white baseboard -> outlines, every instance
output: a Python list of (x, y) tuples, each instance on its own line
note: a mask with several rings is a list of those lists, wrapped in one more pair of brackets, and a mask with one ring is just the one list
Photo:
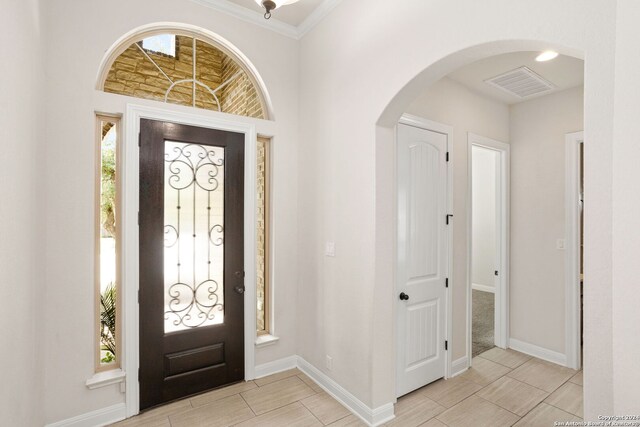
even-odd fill
[(45, 425), (45, 427), (96, 427), (108, 425), (122, 420), (126, 418), (126, 407), (125, 403), (121, 403), (94, 411), (71, 418)]
[(295, 355), (287, 357), (263, 364), (255, 366), (255, 379), (261, 378), (270, 375), (292, 369), (297, 367), (298, 356)]
[(567, 366), (567, 359), (565, 354), (561, 353), (528, 343), (513, 338), (509, 338), (509, 348), (535, 357), (544, 360), (564, 366)]
[(464, 356), (452, 362), (451, 367), (451, 374), (450, 378), (452, 378), (466, 371), (469, 367), (469, 362), (467, 356)]
[[(378, 426), (394, 418), (394, 406), (391, 402), (376, 408), (371, 408), (357, 398), (324, 373), (299, 356), (295, 355), (255, 366), (255, 377), (259, 378), (295, 368), (299, 369), (309, 377), (328, 393), (368, 425), (372, 427)], [(46, 425), (45, 427), (95, 427), (102, 426), (126, 419), (126, 406), (124, 402), (113, 406), (74, 417), (69, 419)], [(456, 375), (464, 370), (468, 364), (466, 357), (453, 363), (452, 369), (461, 369)], [(458, 368), (459, 364), (465, 368)]]
[(495, 287), (491, 286), (484, 285), (475, 283), (472, 283), (472, 289), (475, 290), (492, 293), (495, 293)]
[(380, 407), (372, 409), (358, 399), (328, 376), (302, 358), (298, 356), (298, 368), (314, 381), (329, 394), (362, 420), (369, 426), (378, 426), (394, 418), (394, 407), (393, 403), (388, 403)]

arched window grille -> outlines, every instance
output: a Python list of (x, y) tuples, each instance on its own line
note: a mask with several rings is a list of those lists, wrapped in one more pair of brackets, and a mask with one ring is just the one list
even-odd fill
[(233, 114), (263, 119), (267, 118), (265, 102), (260, 92), (241, 65), (222, 50), (195, 36), (165, 33), (146, 37), (132, 43), (118, 56), (114, 59), (103, 83), (103, 90), (107, 92)]

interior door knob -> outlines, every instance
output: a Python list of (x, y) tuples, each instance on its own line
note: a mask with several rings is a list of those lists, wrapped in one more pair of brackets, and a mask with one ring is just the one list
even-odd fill
[(408, 295), (403, 292), (401, 292), (399, 296), (400, 300), (409, 300), (409, 295)]
[(242, 285), (238, 285), (234, 287), (234, 290), (239, 294), (243, 294), (245, 291), (245, 287)]

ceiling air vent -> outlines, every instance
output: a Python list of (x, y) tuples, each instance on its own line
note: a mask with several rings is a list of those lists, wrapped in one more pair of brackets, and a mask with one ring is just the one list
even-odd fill
[(488, 84), (503, 90), (520, 98), (524, 98), (546, 92), (551, 91), (555, 86), (550, 82), (545, 79), (528, 68), (524, 66), (484, 81)]

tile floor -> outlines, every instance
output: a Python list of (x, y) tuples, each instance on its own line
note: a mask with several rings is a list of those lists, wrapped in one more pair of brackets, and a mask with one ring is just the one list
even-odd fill
[[(465, 373), (446, 381), (440, 380), (400, 398), (395, 407), (396, 418), (384, 425), (406, 427), (460, 427), (465, 426), (482, 427), (523, 426), (534, 427), (553, 426), (554, 421), (580, 421), (583, 415), (582, 384), (582, 371), (576, 371), (553, 364), (510, 350), (493, 348), (473, 358), (473, 367)], [(160, 407), (113, 425), (119, 427), (215, 427), (230, 426), (249, 427), (314, 426), (353, 427), (365, 425), (296, 368), (264, 378), (234, 385)]]

